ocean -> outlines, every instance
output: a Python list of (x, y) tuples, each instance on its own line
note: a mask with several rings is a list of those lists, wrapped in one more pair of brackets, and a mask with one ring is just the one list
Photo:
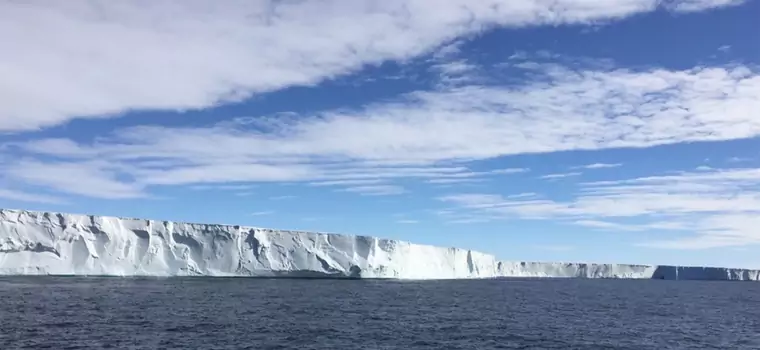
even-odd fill
[(639, 280), (546, 279), (525, 279), (426, 281), (338, 280), (225, 278), (149, 278), (1, 277), (0, 282), (0, 349), (435, 349), (760, 349), (760, 283)]

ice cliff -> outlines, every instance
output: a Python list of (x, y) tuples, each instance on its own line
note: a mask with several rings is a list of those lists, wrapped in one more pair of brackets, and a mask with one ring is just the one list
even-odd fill
[(469, 250), (429, 246), (379, 238), (277, 230), (238, 226), (197, 224), (110, 217), (0, 209), (0, 275), (32, 275), (45, 274), (58, 275), (175, 276), (179, 275), (392, 278), (409, 279), (439, 279), (517, 277), (649, 278), (670, 279), (760, 280), (760, 271), (739, 269), (607, 264), (521, 262), (499, 261), (493, 256)]

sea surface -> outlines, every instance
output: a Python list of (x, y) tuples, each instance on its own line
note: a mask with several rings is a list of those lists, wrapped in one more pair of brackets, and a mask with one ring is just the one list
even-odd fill
[(0, 349), (326, 349), (760, 349), (760, 283), (638, 280), (523, 279), (452, 281), (385, 281), (221, 278), (166, 278), (2, 277), (0, 286)]

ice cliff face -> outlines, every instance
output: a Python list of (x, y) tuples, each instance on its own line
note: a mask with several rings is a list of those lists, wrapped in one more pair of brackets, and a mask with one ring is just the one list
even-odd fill
[(340, 277), (422, 279), (490, 278), (495, 277), (567, 277), (759, 280), (760, 272), (750, 270), (610, 264), (503, 262), (490, 255), (462, 249), (434, 247), (378, 238), (276, 230), (236, 226), (195, 224), (96, 216), (0, 209), (0, 274), (9, 275), (53, 274), (58, 275), (176, 276), (183, 275), (232, 276)]

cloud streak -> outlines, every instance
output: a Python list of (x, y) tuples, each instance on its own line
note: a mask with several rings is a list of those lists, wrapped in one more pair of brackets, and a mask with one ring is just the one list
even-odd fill
[(60, 205), (67, 204), (67, 203), (64, 199), (56, 197), (24, 192), (20, 191), (5, 189), (0, 189), (0, 198), (23, 202), (34, 203), (56, 204)]
[(367, 196), (381, 196), (396, 195), (406, 193), (406, 191), (403, 187), (399, 186), (391, 185), (368, 185), (364, 186), (358, 186), (348, 187), (340, 191), (356, 193)]
[(641, 244), (651, 247), (689, 249), (700, 249), (724, 246), (737, 246), (751, 244), (760, 244), (760, 235), (756, 230), (760, 208), (760, 169), (747, 168), (692, 172), (685, 172), (675, 175), (645, 177), (615, 181), (581, 183), (574, 200), (567, 201), (533, 198), (511, 198), (493, 194), (458, 194), (440, 197), (442, 201), (453, 204), (473, 217), (494, 220), (519, 218), (523, 219), (558, 220), (585, 227), (613, 231), (677, 232), (687, 237), (681, 239), (646, 242)]
[[(172, 127), (148, 126), (119, 129), (111, 136), (87, 143), (64, 139), (39, 140), (13, 145), (31, 157), (53, 156), (63, 160), (56, 162), (27, 161), (4, 166), (9, 177), (71, 193), (115, 198), (141, 196), (148, 186), (235, 182), (301, 182), (368, 181), (401, 179), (460, 179), (515, 174), (528, 171), (522, 167), (473, 172), (464, 165), (469, 162), (511, 155), (576, 150), (595, 150), (626, 147), (636, 148), (687, 142), (732, 140), (760, 135), (760, 122), (753, 113), (760, 109), (760, 74), (746, 66), (700, 68), (677, 71), (658, 69), (639, 71), (577, 67), (573, 70), (553, 63), (528, 68), (541, 74), (537, 78), (518, 85), (490, 86), (466, 86), (410, 93), (394, 101), (368, 105), (361, 109), (329, 111), (314, 115), (264, 117), (206, 127)], [(59, 169), (77, 173), (79, 180), (92, 178), (90, 191), (77, 184), (46, 177)], [(592, 168), (610, 167), (601, 163), (586, 166)]]
[(592, 164), (588, 164), (586, 165), (573, 167), (573, 169), (599, 169), (612, 168), (616, 168), (622, 166), (622, 164), (620, 163), (594, 163)]
[(559, 179), (563, 178), (579, 176), (583, 174), (579, 172), (570, 172), (568, 173), (561, 173), (549, 174), (541, 176), (538, 178), (551, 180), (554, 179)]
[(670, 3), (667, 7), (677, 12), (693, 12), (702, 11), (714, 8), (721, 7), (737, 6), (742, 4), (746, 2), (745, 0), (682, 0)]
[[(52, 3), (46, 1), (0, 2), (0, 41), (6, 44), (0, 63), (0, 131), (32, 130), (62, 124), (76, 118), (114, 118), (132, 110), (188, 110), (205, 108), (292, 86), (308, 86), (390, 60), (403, 61), (422, 55), (456, 38), (494, 27), (514, 27), (605, 22), (661, 8), (658, 0), (574, 0), (540, 1), (474, 0), (352, 1), (327, 0), (309, 1), (136, 1), (124, 2), (72, 0)], [(697, 11), (739, 3), (731, 0), (672, 0), (664, 8), (676, 11)], [(449, 65), (444, 70), (460, 72), (466, 65)]]
[(91, 197), (114, 199), (124, 199), (148, 197), (143, 186), (132, 181), (120, 179), (118, 175), (123, 174), (119, 167), (105, 162), (95, 161), (89, 161), (73, 163), (67, 162), (44, 162), (27, 160), (9, 164), (4, 167), (5, 176), (12, 178), (20, 179), (29, 184), (55, 190), (60, 192)]

